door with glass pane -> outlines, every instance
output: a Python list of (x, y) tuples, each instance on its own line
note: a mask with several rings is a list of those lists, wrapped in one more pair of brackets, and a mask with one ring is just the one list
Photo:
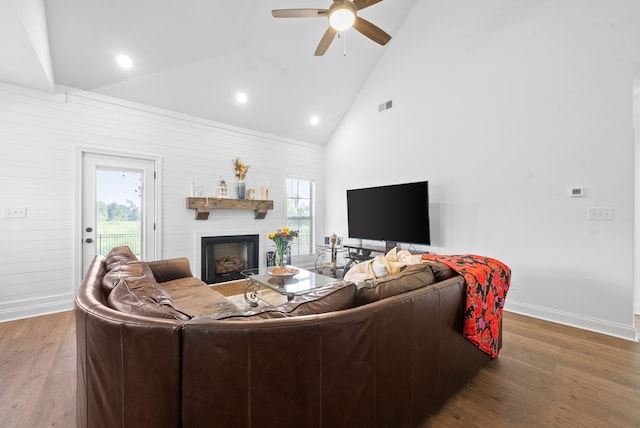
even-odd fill
[(82, 204), (83, 275), (96, 254), (105, 255), (114, 247), (124, 245), (129, 246), (139, 259), (150, 260), (155, 259), (155, 162), (151, 160), (85, 153), (83, 159)]

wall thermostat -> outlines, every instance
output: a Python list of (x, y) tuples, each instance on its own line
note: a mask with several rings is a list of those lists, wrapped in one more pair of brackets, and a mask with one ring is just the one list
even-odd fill
[(573, 186), (568, 188), (568, 196), (571, 197), (581, 197), (585, 196), (586, 187), (582, 186)]

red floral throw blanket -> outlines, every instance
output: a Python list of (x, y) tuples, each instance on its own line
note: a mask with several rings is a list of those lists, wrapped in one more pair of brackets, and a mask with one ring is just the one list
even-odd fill
[(464, 317), (463, 336), (493, 358), (498, 357), (498, 343), (500, 323), (506, 296), (510, 285), (511, 269), (496, 259), (474, 255), (458, 255), (444, 256), (424, 254), (422, 259), (447, 265), (464, 277), (466, 282), (466, 299)]

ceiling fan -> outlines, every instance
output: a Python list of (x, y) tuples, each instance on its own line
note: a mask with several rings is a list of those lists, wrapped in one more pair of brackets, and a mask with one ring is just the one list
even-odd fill
[(328, 17), (330, 24), (319, 43), (315, 52), (315, 56), (321, 56), (325, 53), (338, 32), (352, 27), (365, 36), (377, 43), (384, 46), (389, 42), (391, 36), (375, 25), (357, 15), (357, 11), (366, 8), (382, 1), (383, 0), (334, 0), (329, 9), (312, 9), (308, 8), (296, 9), (284, 9), (272, 10), (272, 16), (278, 18), (303, 18)]

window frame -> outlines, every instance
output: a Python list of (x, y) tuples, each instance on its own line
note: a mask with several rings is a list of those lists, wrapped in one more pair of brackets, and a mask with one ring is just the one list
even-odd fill
[[(310, 177), (299, 176), (295, 175), (287, 175), (285, 178), (285, 222), (286, 226), (293, 230), (298, 230), (299, 219), (305, 220), (308, 219), (309, 223), (309, 242), (308, 253), (300, 254), (295, 254), (292, 250), (292, 257), (299, 258), (304, 258), (313, 256), (315, 254), (314, 250), (315, 246), (315, 230), (316, 214), (315, 210), (316, 200), (316, 183), (314, 179)], [(301, 197), (292, 198), (289, 193), (290, 181), (297, 181), (299, 187), (299, 182), (309, 182), (309, 216), (307, 217), (300, 216), (290, 217), (288, 208), (290, 199), (297, 199), (295, 200), (306, 199)], [(292, 225), (289, 218), (296, 219), (296, 224)], [(297, 249), (299, 252), (299, 245)]]

